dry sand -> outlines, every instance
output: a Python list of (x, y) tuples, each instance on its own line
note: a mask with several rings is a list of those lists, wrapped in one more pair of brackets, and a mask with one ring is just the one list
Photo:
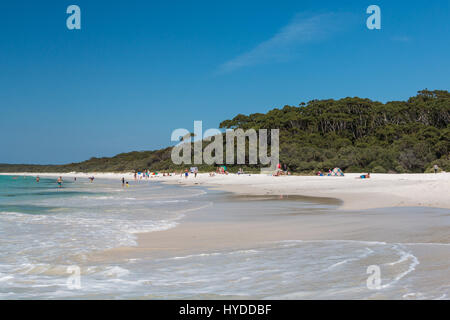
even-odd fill
[(342, 200), (341, 209), (350, 210), (355, 210), (390, 207), (433, 207), (450, 209), (450, 173), (440, 173), (438, 174), (372, 174), (370, 179), (357, 179), (361, 174), (347, 174), (343, 177), (297, 176), (281, 176), (277, 177), (265, 175), (221, 175), (210, 177), (206, 174), (199, 175), (196, 179), (192, 175), (187, 179), (178, 177), (162, 177), (161, 181), (186, 185), (201, 185), (245, 195), (298, 195), (316, 197), (336, 198)]

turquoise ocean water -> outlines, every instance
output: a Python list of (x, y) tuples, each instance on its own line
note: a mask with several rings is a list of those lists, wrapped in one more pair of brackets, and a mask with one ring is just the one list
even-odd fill
[[(97, 297), (107, 297), (116, 296), (120, 290), (112, 293), (107, 290), (96, 290), (96, 285), (88, 286), (89, 281), (97, 282), (96, 277), (109, 279), (110, 275), (121, 271), (121, 267), (105, 265), (90, 265), (84, 255), (122, 246), (136, 246), (136, 233), (168, 229), (176, 225), (185, 212), (206, 205), (202, 200), (191, 201), (192, 197), (204, 193), (196, 190), (186, 190), (175, 193), (170, 189), (153, 184), (145, 184), (122, 188), (120, 181), (96, 180), (92, 184), (86, 179), (65, 179), (62, 188), (58, 188), (55, 178), (41, 178), (38, 184), (35, 177), (13, 176), (0, 176), (0, 299), (16, 298), (77, 297), (86, 294), (83, 290), (67, 290), (68, 266), (79, 265), (86, 276), (85, 289)], [(93, 279), (88, 279), (91, 274)]]

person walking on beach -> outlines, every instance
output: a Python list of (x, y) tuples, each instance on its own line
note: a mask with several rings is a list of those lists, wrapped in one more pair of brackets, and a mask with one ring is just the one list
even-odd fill
[(439, 168), (437, 164), (436, 163), (433, 167), (434, 169), (434, 173), (437, 174)]
[(196, 178), (198, 173), (198, 169), (196, 167), (194, 170), (194, 177)]
[(123, 176), (121, 180), (122, 182), (122, 187), (126, 186), (125, 185), (125, 180)]
[(63, 180), (61, 176), (57, 179), (57, 183), (60, 189), (62, 186), (62, 184)]
[(185, 168), (185, 178), (188, 178), (189, 173), (187, 168), (186, 170)]

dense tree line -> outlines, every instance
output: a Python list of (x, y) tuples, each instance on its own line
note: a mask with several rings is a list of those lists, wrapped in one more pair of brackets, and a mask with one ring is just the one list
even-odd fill
[[(223, 121), (219, 126), (224, 129), (280, 129), (280, 160), (294, 172), (307, 173), (339, 167), (348, 172), (361, 172), (366, 171), (382, 173), (389, 172), (429, 172), (434, 164), (446, 171), (450, 171), (450, 93), (446, 91), (433, 91), (423, 90), (406, 101), (395, 101), (384, 103), (358, 98), (346, 98), (338, 100), (315, 100), (295, 106), (286, 106), (281, 109), (274, 109), (265, 114), (238, 115), (230, 120)], [(159, 171), (185, 168), (190, 165), (174, 165), (171, 160), (171, 147), (162, 150), (124, 153), (111, 158), (93, 158), (83, 162), (57, 166), (15, 165), (0, 165), (0, 172), (24, 171), (48, 172), (127, 171), (148, 169)], [(259, 165), (246, 165), (246, 170), (257, 171)], [(215, 166), (201, 165), (199, 170), (212, 170)], [(231, 171), (236, 171), (239, 166), (231, 166)]]
[(385, 104), (361, 98), (346, 98), (338, 100), (315, 100), (295, 106), (286, 106), (281, 109), (274, 109), (265, 114), (238, 115), (234, 118), (221, 123), (221, 128), (280, 128), (280, 159), (294, 171), (301, 172), (309, 172), (336, 167), (355, 172), (367, 171), (378, 172), (420, 172), (429, 171), (433, 165), (437, 164), (446, 171), (450, 171), (450, 95), (448, 91), (433, 91), (423, 90), (407, 101), (393, 101)]

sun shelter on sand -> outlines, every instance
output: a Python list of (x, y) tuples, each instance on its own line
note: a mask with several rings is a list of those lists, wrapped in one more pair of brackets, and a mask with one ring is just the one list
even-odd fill
[(344, 175), (343, 171), (339, 168), (334, 168), (331, 172), (330, 176), (344, 176)]

